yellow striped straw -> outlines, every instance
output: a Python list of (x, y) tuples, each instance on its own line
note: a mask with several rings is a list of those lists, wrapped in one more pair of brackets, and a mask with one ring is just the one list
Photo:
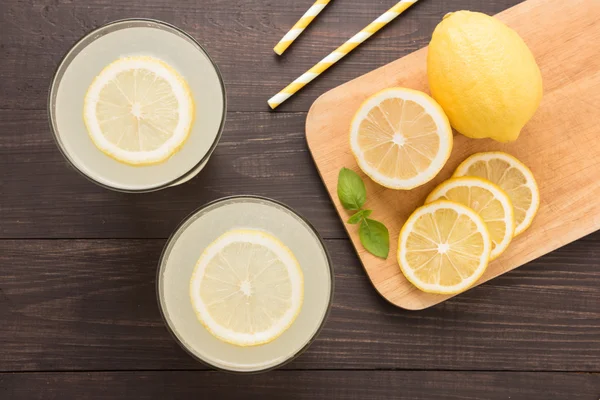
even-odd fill
[(278, 43), (274, 48), (275, 54), (281, 55), (305, 29), (312, 21), (325, 7), (331, 0), (316, 0), (315, 2)]
[(366, 40), (388, 23), (394, 19), (412, 5), (419, 0), (401, 0), (395, 5), (358, 33), (351, 38), (290, 84), (267, 101), (269, 105), (273, 110), (302, 88), (349, 53), (360, 44)]

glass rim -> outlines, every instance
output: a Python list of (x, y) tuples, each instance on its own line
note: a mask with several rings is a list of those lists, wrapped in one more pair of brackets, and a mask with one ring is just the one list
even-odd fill
[[(332, 260), (323, 239), (310, 221), (287, 205), (277, 200), (262, 196), (254, 195), (234, 195), (220, 198), (209, 202), (199, 207), (190, 213), (176, 226), (163, 247), (158, 261), (155, 290), (157, 303), (162, 320), (169, 333), (178, 345), (189, 355), (196, 361), (215, 370), (235, 374), (256, 374), (277, 369), (289, 363), (305, 352), (320, 334), (331, 312), (335, 289), (335, 279)], [(324, 253), (330, 277), (330, 293), (325, 313), (318, 327), (306, 343), (290, 357), (280, 363), (261, 369), (249, 371), (239, 371), (223, 368), (215, 365), (199, 357), (190, 350), (186, 346), (175, 333), (170, 324), (163, 309), (163, 305), (160, 298), (160, 277), (167, 250), (173, 241), (176, 240), (176, 235), (183, 226), (192, 218), (199, 213), (212, 206), (234, 200), (244, 200), (242, 199), (260, 200), (282, 207), (300, 219), (315, 236)]]
[[(227, 112), (227, 97), (225, 84), (220, 70), (205, 48), (193, 37), (182, 29), (174, 25), (160, 20), (149, 18), (125, 18), (106, 23), (88, 32), (75, 42), (61, 58), (53, 74), (48, 94), (47, 105), (48, 120), (54, 141), (63, 157), (77, 172), (88, 180), (102, 187), (116, 192), (133, 193), (148, 193), (164, 189), (191, 178), (193, 173), (205, 163), (214, 152), (222, 136)], [(55, 113), (55, 105), (53, 101), (56, 97), (59, 82), (77, 54), (73, 55), (74, 51), (85, 41), (96, 34), (114, 26), (131, 22), (149, 23), (165, 27), (175, 31), (191, 42), (199, 51), (205, 55), (217, 74), (221, 91), (223, 103), (223, 108), (219, 127), (214, 140), (207, 152), (198, 162), (182, 175), (170, 181), (160, 185), (139, 189), (129, 189), (113, 187), (97, 180), (87, 174), (75, 164), (68, 154), (59, 136)], [(93, 39), (87, 46), (97, 39)]]

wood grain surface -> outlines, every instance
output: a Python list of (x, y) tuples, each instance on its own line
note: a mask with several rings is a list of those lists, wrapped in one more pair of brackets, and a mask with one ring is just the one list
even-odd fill
[[(271, 48), (313, 2), (309, 0), (85, 0), (4, 0), (0, 2), (0, 399), (187, 399), (191, 398), (308, 399), (598, 399), (600, 363), (600, 236), (597, 232), (449, 301), (422, 312), (402, 311), (383, 300), (370, 284), (315, 169), (305, 141), (304, 124), (310, 104), (323, 92), (425, 46), (436, 24), (446, 12), (464, 8), (494, 14), (516, 4), (520, 0), (423, 0), (272, 114), (265, 100), (388, 8), (395, 0), (348, 0), (332, 2), (283, 56), (277, 58)], [(229, 194), (259, 194), (286, 202), (308, 218), (324, 237), (334, 260), (336, 288), (331, 315), (320, 337), (306, 352), (282, 370), (258, 375), (240, 376), (211, 372), (191, 359), (174, 343), (160, 319), (154, 289), (157, 258), (168, 235), (184, 216), (206, 202)], [(204, 172), (182, 186), (151, 194), (131, 195), (110, 192), (95, 186), (68, 167), (53, 144), (46, 117), (46, 97), (52, 74), (60, 58), (80, 36), (104, 23), (126, 17), (150, 17), (170, 22), (189, 32), (207, 48), (222, 70), (228, 94), (229, 110), (223, 138)]]
[[(320, 336), (307, 352), (286, 367), (294, 369), (419, 369), (552, 371), (596, 371), (600, 357), (600, 306), (600, 274), (597, 270), (600, 236), (598, 232), (443, 304), (422, 312), (401, 311), (384, 300), (373, 290), (347, 240), (326, 240), (334, 265), (336, 288), (331, 314)], [(155, 295), (155, 267), (165, 240), (121, 240), (0, 240), (0, 300), (1, 342), (0, 366), (5, 371), (206, 369), (181, 351), (169, 335), (160, 318)]]
[(419, 290), (406, 279), (398, 267), (396, 257), (399, 232), (405, 221), (439, 183), (449, 178), (460, 163), (475, 152), (502, 151), (513, 155), (531, 169), (538, 183), (541, 204), (533, 223), (528, 230), (513, 240), (509, 247), (498, 259), (493, 261), (475, 285), (487, 281), (600, 228), (600, 145), (596, 120), (600, 106), (600, 60), (597, 49), (587, 47), (588, 43), (600, 43), (600, 2), (593, 0), (576, 0), (566, 3), (561, 0), (529, 0), (499, 14), (498, 18), (517, 31), (529, 46), (541, 70), (544, 88), (544, 96), (537, 112), (524, 128), (518, 140), (505, 144), (488, 139), (474, 140), (456, 133), (450, 158), (438, 176), (416, 189), (408, 191), (387, 189), (371, 181), (358, 167), (348, 145), (348, 130), (355, 112), (368, 97), (382, 89), (397, 86), (428, 91), (426, 67), (427, 47), (325, 93), (314, 103), (307, 118), (307, 140), (319, 171), (342, 220), (346, 221), (349, 215), (337, 198), (337, 180), (341, 167), (352, 168), (362, 175), (367, 184), (368, 200), (366, 207), (375, 210), (375, 218), (383, 222), (390, 231), (390, 256), (385, 260), (371, 255), (361, 246), (357, 225), (345, 225), (371, 280), (381, 295), (399, 307), (416, 310), (427, 308), (453, 296), (426, 293)]
[(206, 168), (195, 178), (184, 185), (158, 192), (136, 195), (112, 192), (92, 184), (68, 165), (57, 149), (49, 131), (46, 111), (0, 110), (0, 165), (2, 189), (0, 195), (0, 238), (166, 238), (184, 217), (205, 203), (229, 195), (250, 194), (267, 196), (287, 203), (310, 220), (325, 238), (343, 238), (347, 237), (314, 167), (306, 145), (304, 133), (305, 113), (229, 113), (222, 139)]
[(140, 372), (46, 373), (18, 374), (0, 374), (4, 390), (0, 392), (12, 400), (26, 400), (35, 399), (58, 400), (76, 398), (118, 400), (143, 399), (159, 399), (187, 400), (201, 394), (203, 398), (261, 400), (266, 398), (307, 399), (359, 399), (380, 400), (392, 398), (396, 400), (428, 400), (437, 399), (460, 400), (547, 400), (551, 399), (590, 400), (597, 399), (600, 374), (549, 373), (481, 372), (476, 373), (440, 371), (432, 372), (418, 371), (404, 372), (382, 371), (320, 371), (316, 372), (300, 371), (276, 371), (269, 374), (242, 376), (226, 375), (213, 372), (190, 371), (172, 372)]
[[(220, 67), (226, 84), (229, 111), (268, 111), (267, 100), (294, 79), (394, 4), (394, 0), (348, 0), (332, 2), (286, 52), (281, 58), (271, 50), (277, 42), (312, 4), (310, 0), (138, 0), (128, 1), (106, 0), (67, 1), (47, 0), (3, 0), (0, 5), (0, 37), (3, 60), (0, 66), (0, 109), (46, 109), (46, 97), (52, 74), (63, 54), (85, 33), (107, 22), (128, 17), (156, 18), (173, 24), (183, 29), (199, 40)], [(406, 12), (401, 19), (391, 24), (308, 87), (302, 90), (302, 94), (278, 108), (279, 111), (306, 111), (315, 99), (325, 91), (427, 45), (434, 27), (445, 13), (459, 9), (479, 10), (494, 14), (515, 4), (520, 0), (423, 0)]]

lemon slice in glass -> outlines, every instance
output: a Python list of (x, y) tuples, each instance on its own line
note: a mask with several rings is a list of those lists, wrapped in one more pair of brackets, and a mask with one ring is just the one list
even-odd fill
[(538, 186), (532, 173), (523, 163), (511, 155), (501, 152), (486, 152), (474, 154), (461, 163), (454, 173), (453, 177), (468, 176), (474, 176), (483, 178), (497, 185), (509, 195), (514, 209), (515, 227), (515, 236), (520, 234), (530, 226), (539, 207), (540, 197)]
[(452, 131), (447, 118), (440, 106), (430, 97), (424, 93), (415, 90), (403, 88), (392, 88), (380, 91), (366, 100), (358, 110), (351, 124), (350, 135), (350, 146), (359, 166), (363, 172), (376, 182), (386, 187), (394, 189), (411, 189), (427, 182), (437, 175), (449, 158), (453, 143)]
[(465, 290), (475, 283), (487, 268), (491, 247), (491, 239), (483, 219), (471, 209), (461, 204), (445, 200), (438, 200), (418, 208), (407, 220), (400, 232), (398, 251), (398, 262), (405, 277), (419, 289), (426, 292), (444, 294), (454, 294)]
[(252, 346), (271, 342), (289, 328), (299, 314), (303, 300), (303, 274), (299, 264), (292, 252), (276, 238), (262, 231), (256, 230), (233, 230), (224, 234), (207, 247), (201, 255), (193, 272), (190, 284), (190, 295), (192, 304), (201, 323), (216, 337), (223, 341), (240, 346)]
[(486, 180), (476, 177), (461, 177), (447, 180), (435, 188), (426, 199), (426, 204), (440, 199), (453, 201), (464, 205), (470, 208), (480, 215), (486, 224), (492, 241), (491, 260), (497, 258), (508, 246), (513, 238), (515, 226), (513, 208), (510, 199), (506, 193), (496, 185)]
[(189, 135), (194, 118), (194, 103), (187, 83), (174, 69), (164, 62), (152, 57), (141, 56), (120, 58), (103, 69), (88, 88), (84, 102), (84, 121), (92, 141), (102, 152), (119, 161), (133, 165), (145, 165), (159, 163), (169, 158), (181, 147)]

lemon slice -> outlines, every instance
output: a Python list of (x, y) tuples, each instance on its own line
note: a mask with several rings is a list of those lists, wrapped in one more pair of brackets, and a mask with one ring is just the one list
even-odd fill
[(190, 283), (190, 295), (192, 304), (201, 323), (216, 337), (226, 342), (241, 346), (252, 346), (271, 342), (289, 328), (299, 314), (303, 300), (303, 274), (298, 262), (291, 251), (281, 242), (265, 232), (256, 230), (233, 230), (222, 235), (206, 248), (197, 262)]
[(358, 110), (351, 124), (350, 135), (350, 146), (359, 166), (363, 172), (376, 182), (386, 187), (394, 189), (410, 189), (421, 185), (432, 179), (442, 168), (448, 159), (453, 145), (453, 138), (451, 128), (447, 118), (440, 106), (430, 97), (424, 93), (406, 88), (393, 88), (380, 91), (365, 101)]
[(490, 236), (482, 218), (471, 209), (461, 204), (445, 200), (438, 200), (418, 208), (407, 220), (400, 233), (398, 251), (398, 262), (405, 277), (419, 289), (426, 292), (444, 294), (455, 294), (467, 289), (481, 276), (487, 267), (491, 248)]
[(511, 201), (507, 194), (495, 184), (478, 177), (461, 177), (447, 180), (434, 189), (426, 199), (426, 204), (440, 199), (453, 201), (464, 205), (470, 208), (480, 215), (485, 223), (489, 232), (492, 245), (490, 260), (497, 258), (508, 246), (513, 238), (515, 226), (513, 208)]
[(118, 59), (103, 69), (88, 88), (84, 102), (84, 121), (92, 141), (102, 152), (119, 161), (133, 165), (144, 165), (162, 162), (171, 156), (183, 145), (189, 134), (194, 118), (194, 104), (191, 93), (186, 82), (175, 70), (161, 60), (145, 57), (129, 57)]
[(465, 176), (474, 176), (486, 179), (497, 185), (508, 194), (514, 207), (515, 229), (515, 236), (520, 234), (530, 226), (539, 207), (540, 196), (537, 184), (531, 171), (526, 166), (513, 156), (502, 152), (485, 152), (472, 155), (460, 164), (454, 173), (454, 177)]

